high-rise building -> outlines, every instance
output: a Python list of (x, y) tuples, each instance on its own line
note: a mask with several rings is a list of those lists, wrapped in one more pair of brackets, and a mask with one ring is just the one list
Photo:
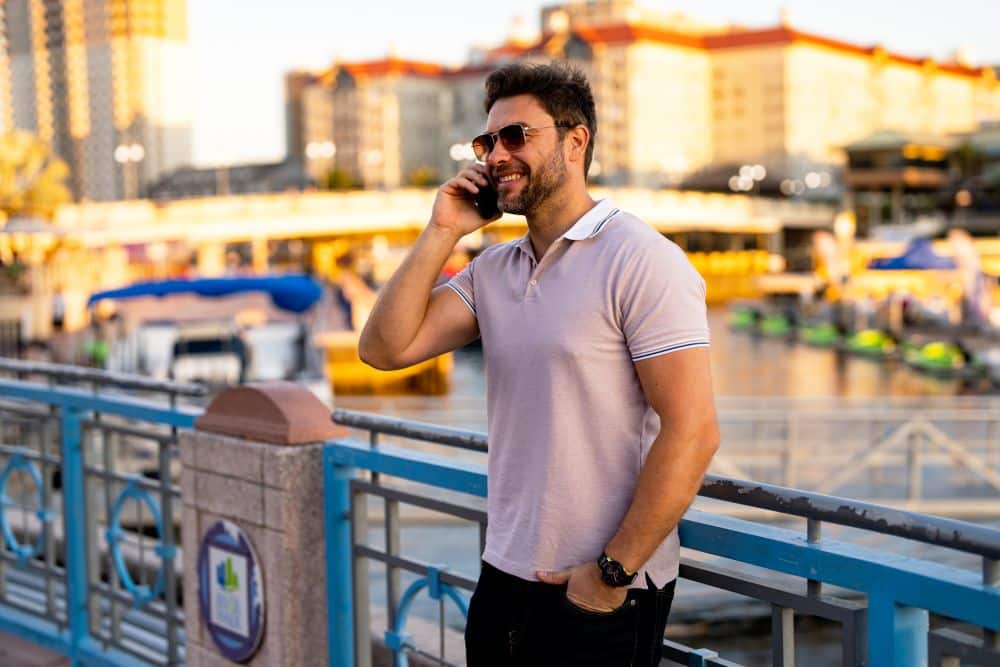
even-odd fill
[(23, 129), (39, 135), (71, 167), (70, 185), (77, 199), (107, 200), (142, 196), (146, 185), (163, 174), (191, 162), (192, 134), (191, 60), (187, 42), (186, 0), (8, 0), (0, 3), (0, 131)]

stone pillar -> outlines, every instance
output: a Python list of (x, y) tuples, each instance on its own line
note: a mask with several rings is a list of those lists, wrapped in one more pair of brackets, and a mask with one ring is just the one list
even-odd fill
[(245, 665), (303, 667), (326, 663), (327, 642), (326, 568), (323, 505), (322, 441), (347, 433), (332, 423), (329, 411), (309, 390), (295, 383), (277, 382), (238, 386), (218, 395), (197, 422), (194, 430), (181, 433), (183, 519), (184, 604), (186, 619), (186, 666), (191, 667), (215, 667), (234, 664), (220, 654), (202, 619), (199, 604), (198, 549), (206, 530), (221, 518), (235, 524), (248, 536), (260, 560), (266, 609), (263, 639), (255, 655)]

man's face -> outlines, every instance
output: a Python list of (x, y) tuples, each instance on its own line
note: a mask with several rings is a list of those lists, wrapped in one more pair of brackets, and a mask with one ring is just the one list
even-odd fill
[(525, 146), (510, 153), (499, 140), (487, 159), (486, 164), (491, 180), (498, 192), (498, 204), (501, 211), (528, 216), (564, 184), (567, 171), (563, 155), (559, 129), (554, 127), (555, 121), (531, 94), (499, 99), (490, 110), (487, 121), (487, 131), (494, 132), (509, 124), (521, 124), (529, 128), (546, 128), (527, 131)]

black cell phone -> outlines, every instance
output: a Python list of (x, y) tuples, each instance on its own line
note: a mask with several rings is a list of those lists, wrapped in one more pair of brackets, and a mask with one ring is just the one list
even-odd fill
[(489, 185), (484, 187), (480, 187), (479, 191), (475, 197), (475, 203), (480, 216), (484, 219), (492, 219), (498, 212), (498, 192)]

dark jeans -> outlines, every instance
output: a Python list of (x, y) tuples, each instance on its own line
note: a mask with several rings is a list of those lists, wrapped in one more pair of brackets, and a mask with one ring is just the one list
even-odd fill
[(615, 611), (604, 613), (589, 612), (573, 605), (566, 597), (566, 587), (522, 580), (483, 563), (480, 579), (470, 602), (465, 637), (468, 667), (557, 667), (654, 667), (659, 664), (662, 651), (663, 634), (673, 597), (675, 580), (658, 590), (647, 576), (647, 589), (631, 589), (624, 605)]

